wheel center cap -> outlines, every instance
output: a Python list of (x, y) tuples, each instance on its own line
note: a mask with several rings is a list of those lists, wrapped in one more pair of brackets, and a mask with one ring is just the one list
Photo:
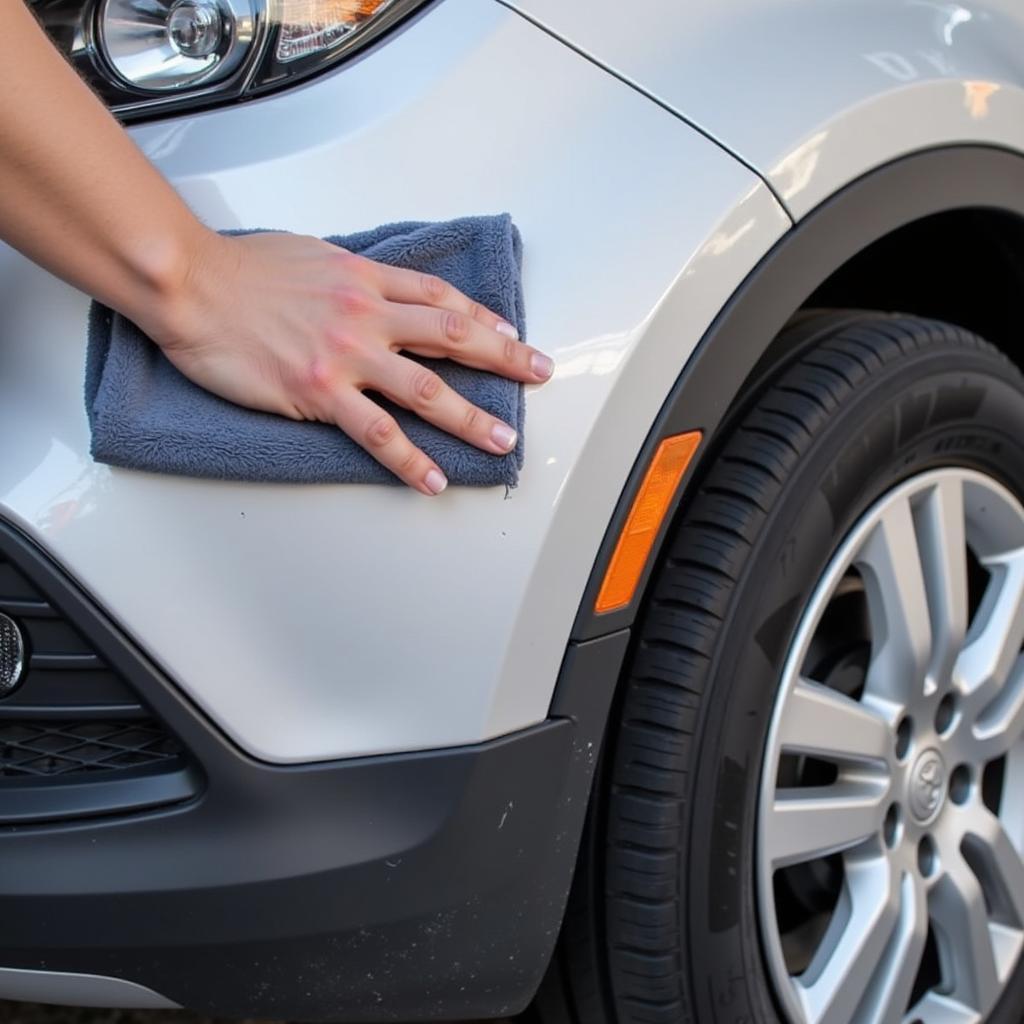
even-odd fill
[(919, 756), (911, 769), (908, 780), (908, 801), (913, 817), (921, 824), (927, 824), (937, 816), (944, 802), (947, 789), (947, 773), (943, 759), (936, 749), (928, 749)]

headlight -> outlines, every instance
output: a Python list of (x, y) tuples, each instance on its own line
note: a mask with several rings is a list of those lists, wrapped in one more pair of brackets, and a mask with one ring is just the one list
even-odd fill
[(33, 8), (57, 45), (115, 112), (127, 121), (187, 106), (206, 105), (256, 94), (313, 74), (336, 62), (379, 35), (426, 0), (31, 0)]

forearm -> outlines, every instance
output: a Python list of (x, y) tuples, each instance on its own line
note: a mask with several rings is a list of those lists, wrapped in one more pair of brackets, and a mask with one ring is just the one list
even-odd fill
[(21, 0), (1, 0), (0, 9), (0, 150), (0, 237), (60, 277), (136, 320), (160, 316), (160, 306), (171, 303), (188, 273), (189, 255), (208, 233), (104, 107), (57, 52)]
[(226, 238), (202, 225), (50, 43), (22, 0), (0, 1), (0, 237), (39, 264), (135, 321), (184, 375), (227, 400), (267, 412), (336, 424), (405, 482), (426, 494), (439, 494), (447, 484), (441, 469), (401, 433), (395, 419), (363, 392), (376, 391), (414, 410), (438, 427), (499, 457), (515, 449), (516, 431), (470, 403), (422, 365), (399, 354), (402, 349), (433, 358), (450, 357), (470, 366), (529, 383), (542, 383), (552, 374), (551, 360), (516, 339), (516, 328), (437, 278), (376, 263), (311, 237), (268, 233)]

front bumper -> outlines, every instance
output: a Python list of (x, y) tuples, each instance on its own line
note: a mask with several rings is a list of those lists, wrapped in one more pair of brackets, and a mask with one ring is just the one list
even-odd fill
[[(72, 628), (88, 638), (99, 659), (185, 747), (190, 791), (167, 790), (166, 777), (129, 768), (34, 779), (36, 802), (4, 799), (20, 779), (0, 777), (0, 904), (5, 908), (0, 997), (20, 994), (27, 979), (45, 999), (46, 972), (58, 973), (63, 1000), (78, 1001), (73, 975), (130, 982), (177, 1004), (215, 1015), (359, 1021), (475, 1018), (516, 1013), (531, 999), (550, 957), (566, 900), (599, 744), (626, 639), (624, 632), (571, 648), (565, 659), (550, 719), (513, 735), (468, 747), (287, 767), (252, 760), (208, 722), (41, 552), (15, 532), (0, 526), (3, 551)], [(114, 707), (74, 706), (68, 715), (116, 714)]]
[(10, 830), (0, 838), (6, 967), (114, 977), (140, 984), (177, 1004), (217, 1016), (365, 1020), (485, 1017), (516, 1012), (532, 997), (558, 932), (575, 844), (566, 836), (565, 805), (580, 794), (571, 767), (575, 726), (564, 718), (479, 747), (289, 770), (239, 763), (193, 804), (115, 822), (94, 822), (72, 828)]

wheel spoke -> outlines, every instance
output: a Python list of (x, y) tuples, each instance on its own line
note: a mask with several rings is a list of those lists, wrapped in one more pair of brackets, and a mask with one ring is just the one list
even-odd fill
[(778, 790), (764, 831), (766, 854), (775, 868), (810, 860), (854, 847), (878, 832), (881, 828), (888, 785), (880, 781), (857, 780), (839, 782), (831, 786), (784, 789)]
[(844, 899), (834, 914), (816, 955), (805, 975), (794, 981), (809, 1024), (850, 1024), (879, 972), (900, 916), (900, 891), (895, 872), (888, 859), (879, 857), (868, 860), (847, 863)]
[(800, 679), (787, 698), (787, 714), (780, 724), (779, 741), (785, 750), (836, 760), (884, 762), (892, 747), (892, 732), (885, 720), (858, 702), (837, 691), (810, 680)]
[(944, 983), (953, 999), (985, 1014), (1001, 991), (993, 940), (990, 930), (987, 910), (982, 889), (973, 872), (958, 851), (948, 851), (945, 872), (929, 893), (929, 912), (935, 928), (942, 966)]
[(927, 899), (922, 883), (908, 873), (903, 876), (900, 887), (900, 905), (897, 925), (872, 986), (863, 1004), (861, 1017), (875, 1024), (899, 1024), (903, 1021), (911, 996), (926, 944), (928, 929)]
[(973, 807), (964, 812), (963, 841), (965, 855), (979, 880), (995, 916), (1018, 927), (1024, 927), (1024, 861), (998, 818), (982, 805)]
[(932, 636), (923, 566), (909, 501), (904, 499), (894, 503), (879, 520), (855, 561), (864, 576), (872, 636), (881, 640), (879, 646), (873, 650), (865, 692), (898, 703), (912, 702), (923, 695), (924, 678), (931, 658)]
[(927, 1022), (927, 1024), (980, 1024), (981, 1016), (978, 1012), (947, 996), (931, 991), (924, 996), (915, 1006), (910, 1016), (910, 1020)]
[(1024, 733), (1024, 656), (1018, 656), (1005, 685), (988, 704), (979, 712), (966, 742), (971, 745), (970, 754), (977, 763), (983, 763), (1004, 755), (1014, 746)]
[(932, 649), (929, 675), (934, 685), (949, 678), (958, 655), (963, 645), (968, 623), (968, 592), (963, 484), (959, 478), (948, 476), (940, 480), (914, 512), (914, 516), (931, 622)]
[(1024, 638), (1024, 548), (986, 559), (985, 564), (992, 576), (975, 616), (963, 650), (955, 663), (954, 678), (962, 696), (969, 698), (975, 712), (980, 712), (998, 696), (999, 691), (1020, 653)]

